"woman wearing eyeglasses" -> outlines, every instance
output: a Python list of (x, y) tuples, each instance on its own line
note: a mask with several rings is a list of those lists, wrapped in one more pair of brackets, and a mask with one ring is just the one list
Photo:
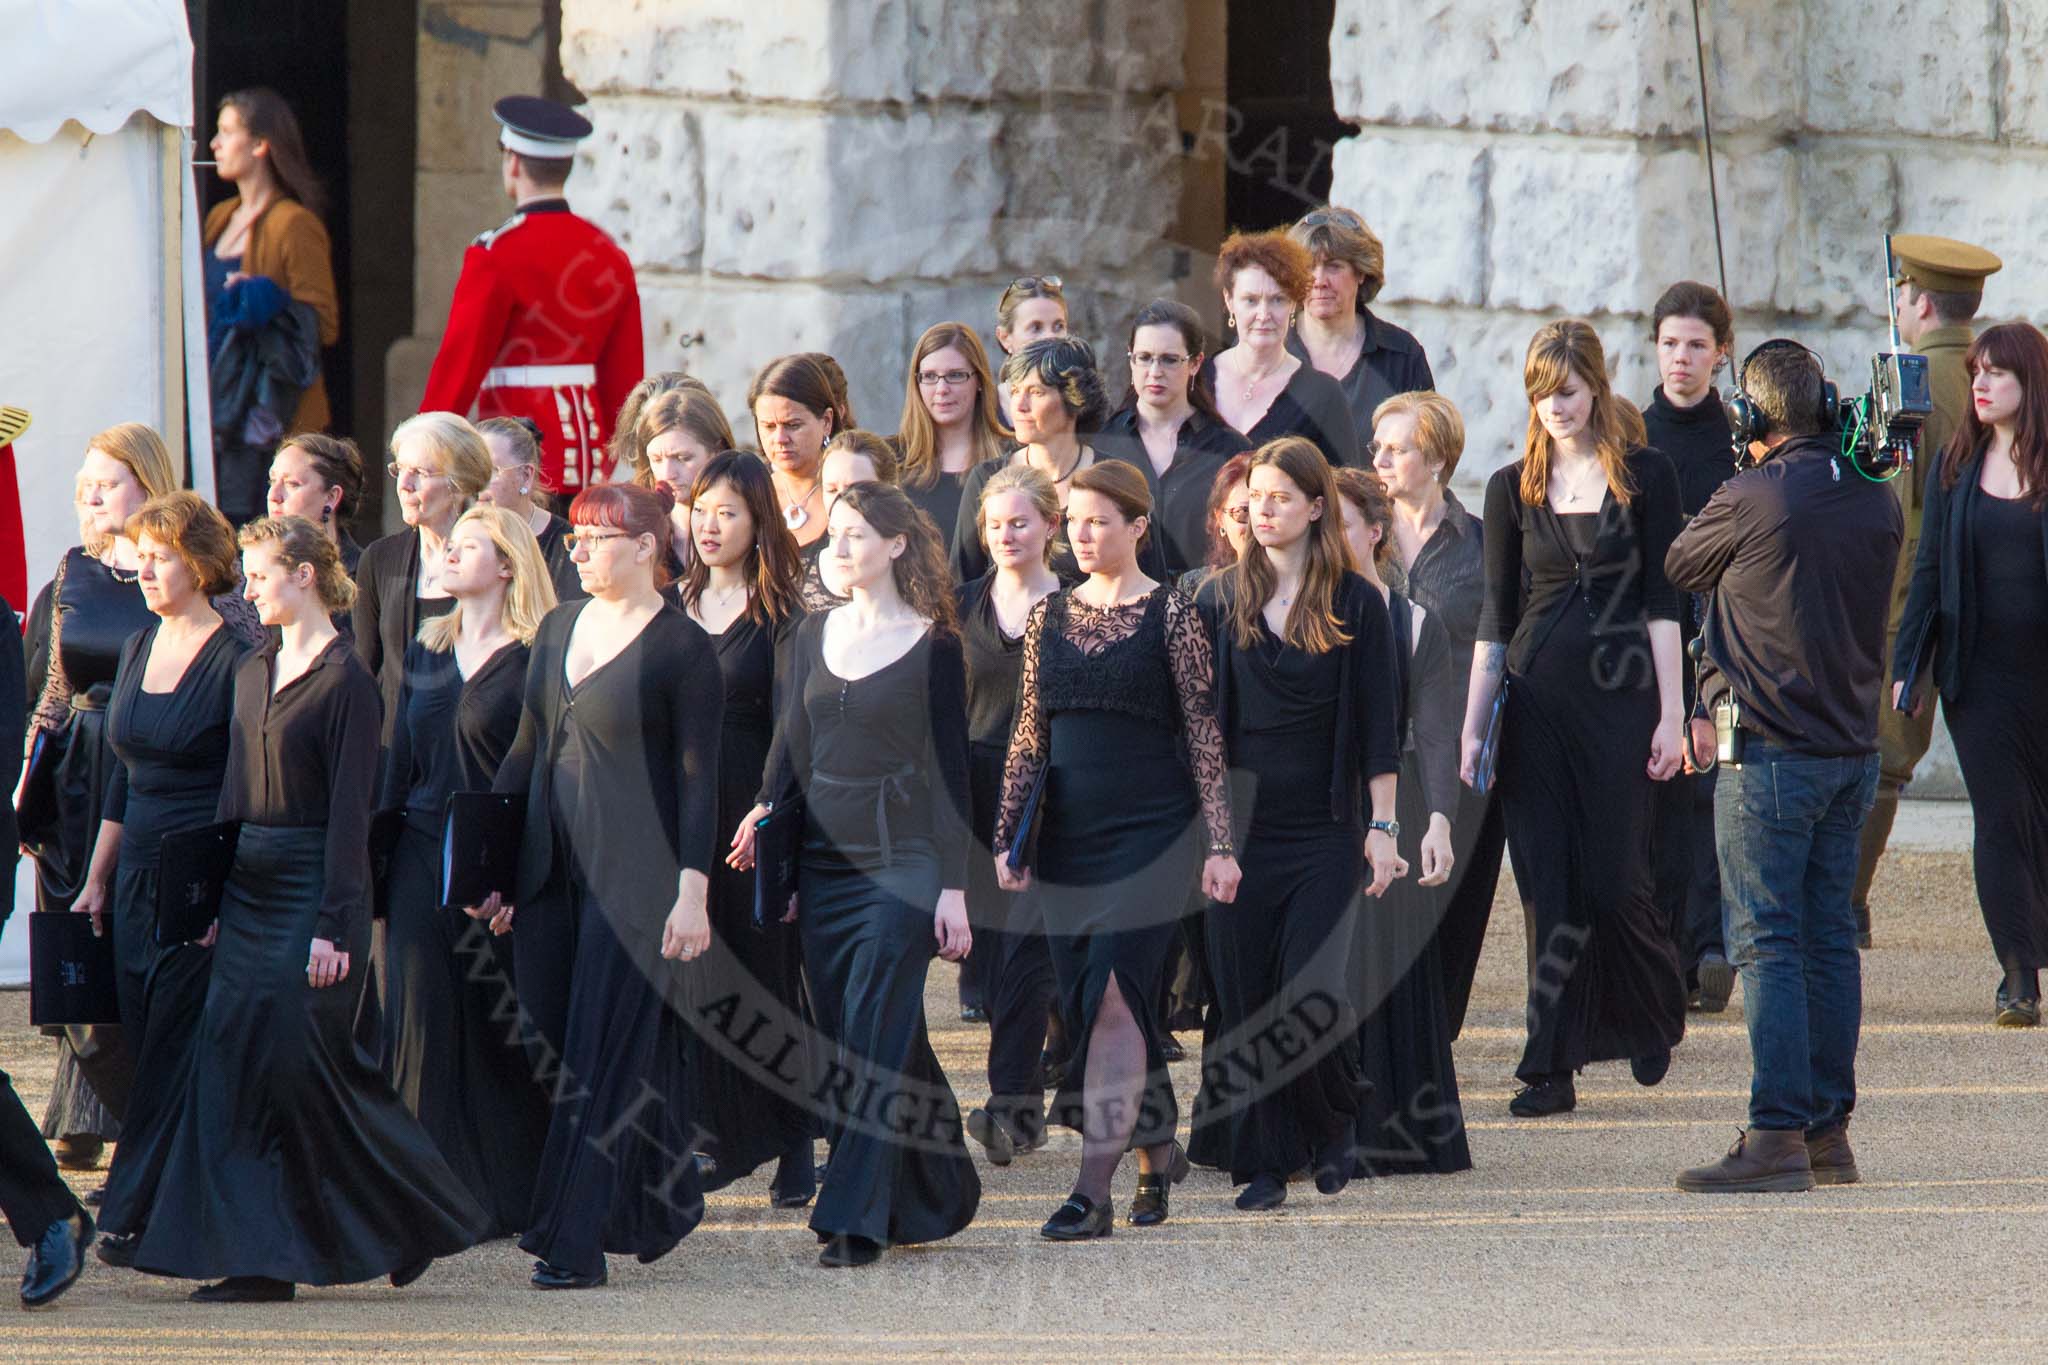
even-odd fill
[(1207, 339), (1196, 311), (1173, 300), (1155, 300), (1137, 313), (1129, 338), (1130, 386), (1118, 411), (1109, 418), (1095, 442), (1103, 455), (1133, 463), (1147, 476), (1155, 509), (1147, 572), (1167, 582), (1208, 559), (1208, 500), (1215, 474), (1230, 457), (1250, 448), (1251, 442), (1221, 418), (1203, 372)]
[(1212, 385), (1221, 418), (1258, 446), (1291, 434), (1310, 439), (1333, 467), (1357, 467), (1364, 463), (1356, 421), (1338, 382), (1290, 352), (1286, 343), (1296, 316), (1307, 300), (1313, 281), (1312, 260), (1307, 249), (1279, 230), (1252, 234), (1234, 233), (1222, 244), (1213, 275), (1237, 341), (1208, 361), (1203, 373)]
[(1368, 432), (1378, 406), (1396, 394), (1432, 390), (1434, 382), (1425, 351), (1414, 335), (1377, 317), (1368, 306), (1385, 282), (1383, 245), (1357, 212), (1333, 205), (1308, 213), (1288, 233), (1311, 254), (1312, 278), (1298, 326), (1288, 337), (1287, 350), (1340, 383), (1360, 434)]
[(899, 432), (893, 442), (900, 454), (900, 487), (938, 526), (942, 544), (950, 546), (961, 507), (962, 484), (969, 469), (1005, 455), (1014, 443), (1002, 417), (996, 385), (981, 340), (963, 323), (946, 322), (927, 329), (913, 348)]
[(489, 483), (477, 496), (477, 503), (502, 508), (520, 519), (535, 536), (558, 601), (583, 595), (566, 543), (569, 523), (550, 509), (545, 499), (554, 491), (543, 482), (540, 426), (529, 417), (492, 417), (477, 424), (492, 458), (493, 473)]

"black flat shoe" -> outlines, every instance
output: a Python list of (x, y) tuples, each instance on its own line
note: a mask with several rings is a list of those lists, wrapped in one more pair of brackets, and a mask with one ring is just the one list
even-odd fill
[(95, 1227), (90, 1215), (82, 1210), (73, 1216), (53, 1222), (33, 1244), (21, 1283), (20, 1297), (23, 1308), (37, 1308), (55, 1301), (78, 1279), (84, 1268), (85, 1254), (94, 1239)]
[(1075, 1241), (1105, 1238), (1113, 1234), (1114, 1212), (1112, 1200), (1105, 1200), (1100, 1206), (1085, 1196), (1074, 1194), (1067, 1199), (1042, 1226), (1041, 1234), (1045, 1239), (1060, 1241)]
[(779, 1159), (776, 1171), (771, 1181), (770, 1200), (772, 1207), (780, 1209), (796, 1209), (806, 1207), (815, 1196), (818, 1173), (813, 1164), (813, 1158), (807, 1146), (806, 1150), (792, 1153)]
[(86, 1205), (97, 1209), (103, 1204), (105, 1189), (104, 1185), (87, 1192), (82, 1198), (82, 1202)]
[(204, 1286), (192, 1292), (188, 1297), (190, 1301), (200, 1303), (277, 1303), (294, 1301), (295, 1285), (291, 1282), (256, 1276), (237, 1276)]
[(1543, 1078), (1528, 1085), (1517, 1092), (1510, 1102), (1509, 1108), (1511, 1115), (1524, 1118), (1545, 1117), (1572, 1111), (1576, 1106), (1575, 1088), (1569, 1074)]
[(1264, 1211), (1278, 1208), (1284, 1204), (1287, 1195), (1285, 1182), (1277, 1176), (1262, 1173), (1254, 1177), (1237, 1196), (1234, 1206), (1243, 1211)]
[(969, 1112), (964, 1121), (965, 1132), (984, 1148), (990, 1164), (997, 1167), (1007, 1167), (1015, 1156), (1015, 1145), (1006, 1129), (985, 1108), (977, 1107)]
[(873, 1264), (879, 1260), (884, 1249), (883, 1244), (867, 1238), (851, 1235), (835, 1235), (826, 1241), (818, 1256), (819, 1265), (826, 1268), (857, 1268)]
[(1126, 1220), (1131, 1226), (1154, 1226), (1167, 1221), (1170, 1210), (1170, 1187), (1186, 1179), (1192, 1168), (1184, 1147), (1176, 1140), (1165, 1171), (1140, 1174)]
[(569, 1270), (543, 1262), (536, 1262), (531, 1282), (536, 1288), (546, 1290), (570, 1290), (600, 1287), (607, 1283), (609, 1270), (602, 1268), (593, 1276), (581, 1275)]
[(103, 1263), (116, 1268), (132, 1268), (136, 1245), (140, 1234), (102, 1234), (97, 1240), (94, 1247), (95, 1256)]
[(393, 1288), (404, 1288), (421, 1278), (433, 1262), (434, 1257), (426, 1257), (395, 1269), (390, 1273), (389, 1282)]
[(1671, 1060), (1671, 1052), (1667, 1049), (1655, 1053), (1631, 1059), (1630, 1066), (1633, 1077), (1642, 1086), (1653, 1087), (1660, 1083), (1668, 1073)]

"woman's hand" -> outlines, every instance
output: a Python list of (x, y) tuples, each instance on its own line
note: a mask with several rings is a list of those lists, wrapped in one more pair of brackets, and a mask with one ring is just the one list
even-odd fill
[(1892, 704), (1895, 710), (1901, 710), (1911, 718), (1917, 719), (1926, 705), (1924, 697), (1914, 699), (1910, 706), (1905, 705), (1905, 684), (1903, 680), (1893, 682), (1892, 688)]
[(309, 984), (316, 989), (334, 986), (347, 978), (351, 958), (348, 953), (337, 950), (333, 942), (324, 938), (315, 938), (311, 940), (307, 970)]
[(209, 925), (207, 931), (201, 938), (193, 941), (194, 945), (203, 948), (211, 948), (216, 944), (219, 932), (219, 920), (217, 916)]
[(1661, 718), (1653, 734), (1647, 766), (1648, 777), (1657, 781), (1667, 781), (1679, 771), (1682, 761), (1682, 717), (1674, 715)]
[(1234, 901), (1241, 881), (1241, 870), (1234, 856), (1229, 854), (1211, 854), (1204, 862), (1201, 881), (1202, 892), (1215, 902), (1226, 904)]
[(967, 916), (963, 889), (941, 890), (935, 910), (934, 925), (939, 957), (947, 961), (958, 962), (966, 958), (972, 948), (972, 933)]
[(1446, 884), (1455, 863), (1451, 825), (1447, 816), (1439, 812), (1431, 814), (1428, 826), (1421, 840), (1419, 851), (1421, 870), (1418, 885), (1424, 887), (1434, 887)]
[(793, 924), (797, 922), (799, 914), (799, 897), (797, 893), (793, 892), (790, 897), (787, 910), (779, 922), (786, 924)]
[(1478, 768), (1484, 745), (1484, 735), (1468, 729), (1461, 737), (1460, 777), (1465, 786), (1476, 788)]
[(486, 921), (492, 935), (502, 935), (513, 928), (514, 906), (504, 903), (500, 893), (492, 892), (481, 905), (465, 907), (464, 913), (474, 919)]
[(89, 879), (82, 887), (74, 901), (73, 912), (92, 915), (92, 931), (96, 938), (104, 936), (107, 894), (107, 889), (104, 883)]
[(1395, 837), (1383, 830), (1372, 830), (1367, 833), (1364, 852), (1372, 873), (1372, 879), (1364, 892), (1368, 897), (1380, 898), (1394, 881), (1407, 874), (1408, 864), (1398, 854)]
[(660, 954), (667, 960), (693, 960), (709, 949), (711, 933), (706, 906), (708, 895), (708, 878), (701, 872), (686, 869), (680, 874), (676, 899), (664, 925)]
[(1011, 868), (1006, 853), (998, 853), (993, 856), (997, 882), (1001, 889), (1008, 892), (1022, 892), (1028, 890), (1032, 884), (1033, 874), (1029, 867)]
[(755, 863), (756, 826), (759, 821), (768, 817), (771, 807), (757, 804), (744, 816), (730, 841), (730, 850), (725, 860), (729, 867), (742, 871), (751, 869)]

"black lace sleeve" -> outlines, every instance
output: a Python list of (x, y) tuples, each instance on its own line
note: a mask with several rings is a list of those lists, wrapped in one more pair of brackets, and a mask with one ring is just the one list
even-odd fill
[(991, 849), (998, 857), (1008, 852), (1027, 799), (1049, 757), (1049, 733), (1039, 687), (1039, 666), (1042, 640), (1051, 597), (1039, 601), (1031, 608), (1025, 630), (1015, 722), (1005, 764), (999, 809)]
[(1232, 840), (1224, 745), (1215, 707), (1213, 644), (1192, 601), (1177, 591), (1168, 591), (1164, 608), (1168, 657), (1182, 711), (1182, 737), (1188, 766), (1196, 782), (1211, 847), (1230, 847)]
[(64, 612), (59, 604), (67, 575), (71, 555), (67, 551), (60, 561), (50, 589), (51, 610), (44, 681), (32, 713), (33, 724), (24, 741), (23, 751), (25, 759), (32, 747), (34, 739), (33, 729), (37, 727), (53, 731), (61, 728), (67, 718), (72, 691), (62, 664), (61, 641)]

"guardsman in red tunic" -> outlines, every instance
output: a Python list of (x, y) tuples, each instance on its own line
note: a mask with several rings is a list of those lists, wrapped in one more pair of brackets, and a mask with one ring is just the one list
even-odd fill
[(431, 370), (421, 408), (468, 415), (474, 402), (478, 417), (530, 417), (542, 431), (542, 474), (546, 486), (571, 493), (612, 476), (605, 450), (613, 417), (644, 371), (640, 307), (634, 271), (624, 251), (601, 229), (571, 212), (562, 194), (577, 143), (593, 131), (590, 122), (564, 105), (536, 97), (513, 96), (497, 101), (504, 189), (518, 209), (503, 225), (478, 237), (466, 251), (445, 334)]

